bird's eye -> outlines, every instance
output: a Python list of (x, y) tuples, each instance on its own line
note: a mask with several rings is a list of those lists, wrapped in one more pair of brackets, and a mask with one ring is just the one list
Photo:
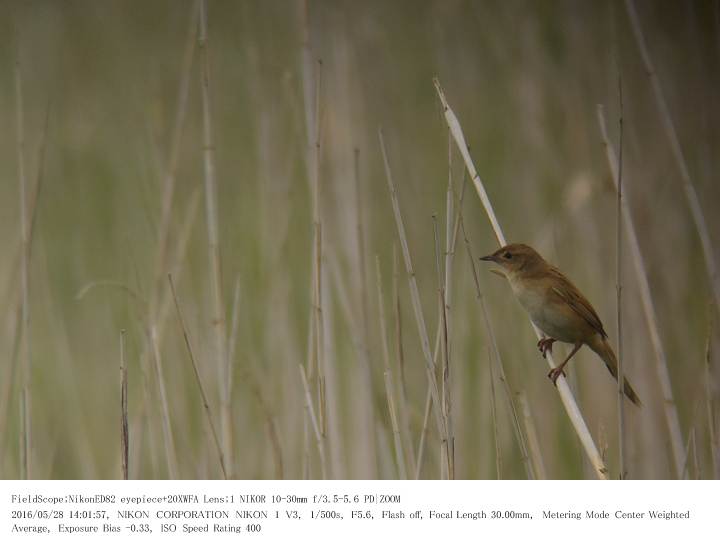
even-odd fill
[(512, 258), (512, 254), (509, 252), (505, 252), (503, 256), (503, 257), (507, 259), (511, 259)]

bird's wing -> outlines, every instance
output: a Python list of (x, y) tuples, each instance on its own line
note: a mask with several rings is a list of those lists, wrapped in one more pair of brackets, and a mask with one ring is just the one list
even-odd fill
[(554, 283), (552, 290), (572, 309), (585, 320), (589, 323), (588, 324), (605, 338), (609, 337), (605, 331), (601, 321), (593, 307), (589, 302), (572, 283), (568, 278), (563, 275), (560, 271), (553, 267), (551, 271), (552, 276), (559, 282)]

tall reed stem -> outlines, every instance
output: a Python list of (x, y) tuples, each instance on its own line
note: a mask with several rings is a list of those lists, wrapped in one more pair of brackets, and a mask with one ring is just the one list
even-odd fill
[(230, 386), (226, 380), (229, 375), (229, 363), (227, 357), (227, 338), (225, 308), (223, 302), (218, 213), (217, 208), (217, 188), (215, 176), (215, 149), (213, 137), (210, 80), (210, 65), (207, 24), (207, 2), (202, 0), (200, 10), (200, 23), (199, 46), (202, 57), (201, 87), (202, 91), (203, 147), (206, 214), (207, 232), (213, 309), (211, 322), (215, 335), (215, 344), (218, 386), (220, 397), (220, 411), (223, 452), (226, 458), (226, 466), (232, 476), (234, 466), (233, 457), (233, 432), (232, 413), (230, 405)]
[(218, 456), (222, 474), (224, 479), (228, 479), (223, 452), (212, 416), (210, 407), (195, 359), (195, 355), (190, 340), (189, 335), (176, 293), (172, 275), (168, 273), (168, 280), (177, 315), (183, 334), (183, 336), (202, 402), (204, 410), (210, 429), (213, 440)]
[(128, 459), (129, 455), (129, 439), (128, 416), (128, 392), (127, 383), (128, 379), (127, 368), (125, 360), (126, 349), (125, 348), (125, 342), (126, 332), (122, 329), (120, 339), (120, 373), (121, 395), (121, 464), (122, 476), (124, 480), (128, 480), (128, 475), (129, 463)]
[(29, 293), (29, 228), (27, 216), (27, 181), (25, 171), (25, 135), (22, 81), (19, 51), (16, 51), (15, 72), (17, 148), (18, 173), (20, 202), (21, 263), (22, 333), (24, 356), (22, 368), (21, 413), (23, 435), (21, 439), (21, 475), (23, 479), (30, 479), (32, 475), (32, 443), (31, 398), (30, 382), (31, 378), (31, 349)]
[(623, 361), (622, 314), (622, 237), (623, 171), (623, 110), (622, 81), (619, 77), (618, 85), (620, 106), (619, 127), (619, 162), (617, 192), (616, 225), (616, 272), (617, 294), (617, 344), (618, 352), (617, 357), (618, 361), (617, 396), (618, 429), (619, 475), (620, 479), (625, 479), (627, 474), (625, 451), (625, 422), (624, 389), (625, 378), (624, 374)]
[[(654, 354), (655, 371), (663, 399), (663, 413), (669, 436), (675, 473), (677, 478), (681, 477), (686, 454), (677, 408), (673, 394), (666, 354), (660, 334), (658, 317), (653, 299), (651, 294), (647, 271), (627, 199), (622, 199), (623, 226), (633, 264), (644, 316)], [(619, 167), (617, 158), (608, 137), (602, 106), (598, 105), (597, 114), (602, 140), (612, 177), (613, 182), (617, 188), (619, 184)]]
[(411, 298), (425, 363), (436, 424), (444, 449), (448, 450), (448, 432), (447, 423), (442, 414), (442, 406), (437, 381), (435, 375), (435, 366), (433, 357), (431, 353), (429, 340), (416, 279), (403, 222), (387, 154), (382, 129), (378, 133), (381, 150), (385, 167), (385, 171), (398, 233), (400, 240), (410, 288)]
[[(496, 216), (481, 179), (474, 166), (459, 122), (446, 100), (439, 82), (436, 78), (434, 82), (439, 97), (443, 106), (445, 118), (465, 163), (469, 175), (481, 200), (500, 246), (507, 245), (506, 240)], [(565, 378), (561, 376), (557, 382), (557, 389), (567, 413), (593, 467), (598, 478), (607, 480), (607, 470), (588, 428)], [(555, 366), (552, 356), (548, 353), (547, 363), (551, 368)], [(537, 337), (541, 339), (541, 332), (532, 324)]]

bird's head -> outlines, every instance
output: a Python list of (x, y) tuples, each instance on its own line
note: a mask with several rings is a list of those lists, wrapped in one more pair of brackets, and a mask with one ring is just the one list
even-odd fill
[(523, 270), (527, 270), (544, 263), (543, 257), (531, 247), (525, 244), (513, 243), (505, 246), (499, 249), (492, 254), (479, 259), (493, 262), (500, 266), (503, 274), (513, 274)]

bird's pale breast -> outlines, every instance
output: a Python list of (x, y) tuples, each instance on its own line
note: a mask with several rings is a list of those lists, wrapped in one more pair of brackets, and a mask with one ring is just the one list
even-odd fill
[(584, 340), (589, 334), (589, 325), (583, 320), (556, 294), (552, 292), (544, 282), (524, 279), (521, 283), (511, 277), (510, 284), (518, 300), (530, 316), (533, 323), (546, 335), (560, 341), (571, 343)]

